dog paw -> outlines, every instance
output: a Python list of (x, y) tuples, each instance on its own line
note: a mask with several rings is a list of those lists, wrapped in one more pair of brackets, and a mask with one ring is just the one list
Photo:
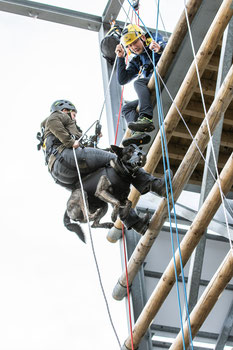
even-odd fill
[(128, 217), (130, 210), (132, 206), (132, 202), (130, 200), (126, 200), (126, 201), (125, 205), (120, 207), (119, 212), (119, 216), (122, 221), (123, 221)]
[(119, 212), (120, 206), (120, 202), (118, 205), (114, 205), (113, 210), (111, 215), (111, 219), (114, 223), (117, 219), (117, 217)]

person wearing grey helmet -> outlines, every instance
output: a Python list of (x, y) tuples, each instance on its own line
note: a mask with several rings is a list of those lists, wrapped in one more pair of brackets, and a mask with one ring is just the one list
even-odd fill
[[(83, 145), (81, 138), (83, 134), (81, 129), (76, 123), (77, 110), (74, 104), (68, 100), (63, 99), (54, 101), (50, 109), (51, 114), (41, 123), (41, 128), (44, 132), (43, 133), (42, 147), (45, 155), (45, 162), (48, 166), (49, 171), (54, 179), (56, 183), (72, 191), (79, 186), (79, 179), (74, 154), (74, 149), (77, 160), (81, 176), (81, 178), (101, 168), (109, 165), (111, 160), (116, 161), (116, 154), (99, 148), (90, 147)], [(145, 171), (141, 167), (137, 172), (133, 184), (136, 189), (142, 194), (146, 193), (149, 191), (155, 192), (160, 195), (165, 187), (165, 183), (164, 179), (158, 179)]]

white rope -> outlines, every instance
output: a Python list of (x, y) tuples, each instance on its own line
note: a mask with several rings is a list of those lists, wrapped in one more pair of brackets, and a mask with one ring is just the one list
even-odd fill
[(214, 162), (215, 169), (217, 176), (217, 182), (219, 187), (221, 198), (223, 209), (226, 224), (231, 250), (233, 247), (229, 230), (229, 224), (226, 212), (225, 204), (224, 199), (224, 195), (221, 186), (217, 163), (212, 140), (212, 137), (207, 117), (206, 106), (205, 104), (203, 91), (198, 68), (197, 62), (196, 55), (193, 42), (192, 34), (189, 21), (186, 5), (186, 0), (184, 0), (184, 7), (186, 18), (189, 33), (190, 39), (196, 70), (201, 96), (204, 112), (205, 118), (207, 125), (210, 141), (209, 141), (211, 146), (212, 154)]
[[(107, 97), (110, 89), (110, 86), (112, 79), (115, 69), (117, 60), (117, 56), (116, 54), (115, 58), (111, 74), (104, 96), (104, 99), (100, 113), (99, 119), (98, 119), (100, 122), (102, 115), (103, 111), (105, 106)], [(128, 14), (126, 12), (127, 19), (129, 16), (129, 11)], [(127, 21), (125, 21), (124, 28), (126, 25)], [(118, 1), (121, 5), (120, 1), (119, 0)], [(130, 8), (129, 6), (129, 10), (130, 12)], [(123, 9), (123, 7), (121, 4), (122, 7)]]
[(114, 332), (120, 349), (121, 349), (121, 344), (114, 325), (113, 322), (110, 311), (105, 291), (103, 285), (99, 268), (96, 256), (93, 240), (91, 231), (91, 227), (90, 223), (89, 218), (86, 201), (82, 182), (80, 171), (75, 150), (75, 148), (73, 148), (73, 152), (77, 171), (80, 184), (81, 191), (83, 199), (84, 205), (85, 213), (87, 220), (88, 227), (91, 245), (92, 250), (95, 263), (98, 275), (100, 285), (105, 302), (110, 322)]

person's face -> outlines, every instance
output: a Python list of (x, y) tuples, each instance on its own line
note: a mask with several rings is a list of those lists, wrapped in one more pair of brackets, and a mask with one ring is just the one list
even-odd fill
[(144, 44), (142, 40), (144, 40), (144, 35), (139, 38), (138, 38), (133, 42), (127, 46), (132, 52), (138, 55), (142, 53), (144, 50)]
[(75, 111), (71, 110), (70, 112), (71, 116), (72, 119), (76, 119), (76, 117), (77, 113)]
[(62, 112), (66, 113), (70, 113), (72, 119), (76, 119), (76, 117), (77, 113), (73, 110), (63, 109)]

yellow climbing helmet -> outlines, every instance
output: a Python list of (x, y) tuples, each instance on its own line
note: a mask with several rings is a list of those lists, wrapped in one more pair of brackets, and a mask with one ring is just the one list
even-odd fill
[(126, 26), (122, 32), (121, 39), (121, 43), (126, 47), (142, 36), (144, 33), (142, 29), (138, 26), (133, 24), (130, 24)]

